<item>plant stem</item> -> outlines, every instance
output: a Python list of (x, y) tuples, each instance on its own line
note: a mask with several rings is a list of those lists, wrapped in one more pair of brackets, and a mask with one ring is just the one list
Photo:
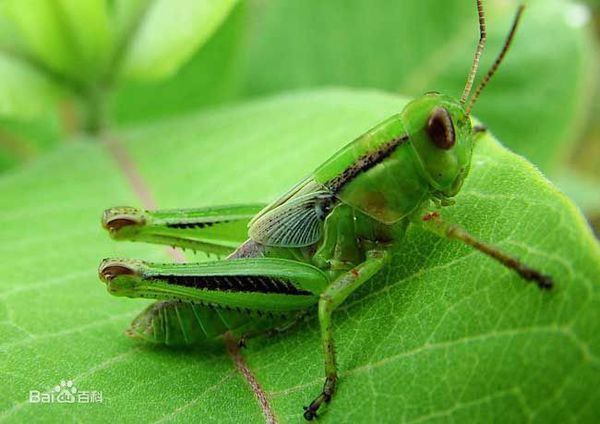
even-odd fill
[(110, 93), (111, 91), (102, 86), (94, 85), (89, 88), (82, 96), (85, 116), (83, 131), (88, 134), (96, 136), (100, 135), (106, 130), (109, 119), (108, 108)]

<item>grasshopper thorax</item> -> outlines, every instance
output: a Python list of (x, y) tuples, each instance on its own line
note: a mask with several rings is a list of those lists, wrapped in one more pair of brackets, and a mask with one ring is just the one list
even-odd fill
[(436, 93), (429, 93), (408, 103), (402, 112), (401, 118), (409, 136), (410, 144), (414, 148), (420, 174), (429, 184), (433, 193), (442, 197), (452, 197), (457, 194), (468, 172), (473, 148), (473, 132), (470, 119), (461, 104), (453, 98)]

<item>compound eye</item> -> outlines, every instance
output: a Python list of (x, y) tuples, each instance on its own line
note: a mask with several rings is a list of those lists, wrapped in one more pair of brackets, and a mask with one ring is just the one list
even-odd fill
[(436, 107), (432, 112), (427, 123), (426, 131), (432, 141), (438, 148), (447, 150), (453, 147), (455, 143), (455, 132), (451, 116), (447, 109), (440, 107)]

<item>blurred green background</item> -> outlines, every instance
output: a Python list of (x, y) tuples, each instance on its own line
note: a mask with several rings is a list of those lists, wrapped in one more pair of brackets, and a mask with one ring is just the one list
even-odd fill
[[(97, 133), (100, 128), (111, 129), (148, 122), (282, 92), (334, 86), (378, 89), (413, 97), (431, 89), (457, 95), (461, 91), (477, 37), (474, 9), (470, 1), (447, 2), (423, 1), (298, 0), (189, 2), (182, 0), (171, 2), (138, 0), (104, 1), (35, 0), (28, 2), (5, 0), (0, 6), (0, 172), (6, 172), (38, 157), (82, 132)], [(530, 159), (581, 206), (593, 223), (600, 217), (600, 149), (598, 69), (598, 2), (532, 1), (514, 47), (501, 70), (474, 111), (508, 147)], [(516, 2), (498, 0), (488, 2), (489, 43), (482, 68), (489, 66), (508, 28)]]

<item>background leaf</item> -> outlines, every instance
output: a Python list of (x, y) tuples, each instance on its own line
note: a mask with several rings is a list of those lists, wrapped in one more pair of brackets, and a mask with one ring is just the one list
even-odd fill
[(143, 21), (129, 47), (123, 71), (125, 76), (132, 79), (159, 79), (171, 75), (199, 46), (205, 42), (227, 16), (237, 0), (153, 0), (148, 4)]
[(56, 104), (62, 93), (61, 87), (41, 73), (25, 60), (15, 55), (8, 55), (0, 53), (0, 78), (2, 82), (0, 86), (0, 116), (8, 116), (24, 118), (31, 118), (45, 113)]
[(161, 79), (175, 72), (212, 34), (226, 17), (237, 0), (200, 1), (178, 0), (173, 1), (153, 0), (118, 1), (90, 0), (83, 2), (76, 0), (33, 0), (29, 2), (8, 0), (1, 6), (2, 20), (8, 23), (10, 29), (1, 31), (3, 41), (21, 50), (20, 52), (41, 61), (48, 69), (67, 78), (86, 84), (101, 82), (106, 73), (122, 72), (128, 79)]
[[(302, 0), (244, 1), (243, 11), (233, 16), (207, 52), (193, 53), (211, 37), (237, 2), (233, 0), (172, 3), (160, 0), (106, 1), (38, 0), (40, 7), (26, 7), (24, 2), (10, 0), (0, 7), (16, 18), (0, 28), (0, 45), (31, 54), (52, 70), (90, 83), (123, 71), (121, 82), (126, 86), (117, 91), (110, 114), (119, 122), (147, 121), (229, 101), (237, 101), (278, 91), (327, 86), (373, 87), (412, 96), (434, 89), (457, 95), (462, 89), (477, 37), (474, 1), (446, 2), (442, 0), (413, 1), (375, 0), (367, 3), (359, 0)], [(588, 27), (589, 11), (567, 0), (531, 0), (515, 45), (502, 69), (475, 110), (512, 149), (527, 156), (552, 177), (579, 138), (585, 120), (592, 115), (589, 108), (598, 70), (593, 67), (598, 52)], [(56, 105), (56, 81), (42, 77), (29, 63), (16, 63), (0, 54), (0, 74), (6, 82), (0, 89), (0, 113), (31, 116)], [(507, 31), (517, 1), (490, 0), (487, 9), (490, 43), (482, 65), (487, 68)], [(89, 108), (94, 99), (74, 103), (79, 110)], [(81, 122), (85, 121), (86, 111), (77, 111)], [(79, 123), (81, 128), (96, 126)]]
[(6, 118), (0, 118), (0, 170), (9, 168), (18, 164), (35, 158), (39, 153), (47, 150), (56, 147), (60, 139), (58, 124), (51, 116), (46, 121), (35, 120), (31, 121), (25, 120), (18, 120)]
[(213, 106), (236, 97), (239, 76), (236, 68), (239, 51), (247, 19), (245, 2), (237, 4), (223, 24), (189, 60), (170, 78), (158, 81), (126, 81), (115, 93), (112, 110), (113, 118), (120, 125), (133, 122), (147, 122), (162, 117), (176, 115), (196, 110), (201, 107)]
[(78, 81), (89, 82), (94, 80), (104, 69), (111, 45), (111, 35), (109, 31), (106, 0), (57, 0), (53, 1), (43, 0), (32, 0), (27, 2), (7, 0), (3, 6), (18, 30), (15, 42), (25, 47), (25, 53), (40, 60), (47, 67), (57, 73)]
[[(394, 254), (393, 263), (341, 308), (334, 319), (341, 378), (337, 397), (322, 418), (322, 422), (407, 421), (563, 421), (595, 422), (599, 418), (600, 338), (598, 334), (600, 251), (577, 209), (529, 164), (487, 137), (478, 144), (471, 173), (455, 205), (446, 212), (477, 235), (516, 254), (556, 277), (557, 289), (551, 293), (541, 293), (492, 261), (461, 245), (441, 240), (412, 228)], [(104, 256), (125, 256), (167, 261), (161, 247), (111, 242), (98, 225), (101, 210), (111, 205), (140, 203), (107, 145), (73, 142), (31, 164), (0, 177), (0, 191), (6, 204), (0, 212), (1, 265), (0, 294), (0, 374), (7, 383), (0, 388), (0, 418), (13, 423), (28, 420), (120, 421), (195, 420), (222, 422), (262, 422), (259, 405), (225, 353), (214, 350), (182, 351), (152, 348), (129, 341), (121, 332), (147, 302), (108, 296), (94, 271)], [(228, 202), (268, 201), (315, 167), (338, 148), (404, 105), (403, 99), (374, 92), (326, 91), (275, 98), (123, 130), (119, 135), (131, 157), (126, 172), (139, 171), (161, 207), (186, 207)], [(266, 392), (280, 422), (301, 422), (301, 407), (321, 389), (322, 366), (317, 322), (313, 320), (290, 334), (276, 338), (252, 340), (243, 354)], [(103, 404), (44, 405), (27, 403), (29, 390), (50, 390), (62, 379), (73, 379), (80, 390), (102, 390)]]
[[(99, 0), (33, 0), (29, 2), (8, 0), (0, 3), (0, 156), (0, 170), (17, 164), (59, 144), (56, 138), (48, 143), (39, 143), (39, 137), (13, 136), (10, 126), (3, 127), (3, 122), (31, 123), (32, 127), (41, 128), (49, 122), (60, 123), (58, 130), (68, 137), (79, 131), (96, 131), (107, 122), (107, 106), (113, 98), (116, 80), (125, 85), (118, 96), (118, 115), (152, 118), (151, 104), (158, 110), (179, 111), (187, 105), (197, 106), (226, 95), (228, 87), (215, 81), (229, 82), (232, 74), (231, 59), (239, 38), (237, 31), (228, 31), (207, 54), (195, 61), (191, 69), (173, 84), (161, 86), (161, 80), (178, 70), (223, 22), (236, 0), (203, 1), (119, 0), (115, 1)], [(152, 95), (144, 97), (136, 87), (136, 78), (152, 81), (145, 92)], [(47, 126), (42, 132), (51, 134), (57, 127)], [(189, 101), (182, 101), (181, 94), (187, 92)]]

